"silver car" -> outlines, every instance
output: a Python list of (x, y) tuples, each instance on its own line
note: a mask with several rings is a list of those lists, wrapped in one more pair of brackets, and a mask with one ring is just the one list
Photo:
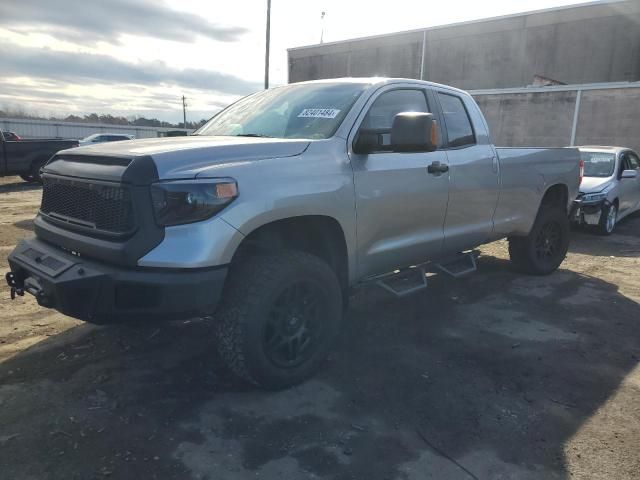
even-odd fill
[(584, 164), (584, 175), (576, 205), (574, 221), (580, 224), (596, 226), (601, 234), (608, 235), (612, 233), (617, 222), (628, 215), (640, 209), (640, 159), (636, 153), (630, 149), (621, 147), (593, 146), (579, 147)]
[(79, 142), (80, 146), (91, 145), (91, 144), (111, 142), (118, 141), (131, 140), (136, 139), (134, 135), (115, 133), (101, 133), (99, 134), (93, 134), (80, 140)]

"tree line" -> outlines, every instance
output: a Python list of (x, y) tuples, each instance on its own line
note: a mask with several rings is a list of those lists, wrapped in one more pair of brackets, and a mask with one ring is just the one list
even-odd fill
[(182, 122), (174, 123), (159, 120), (155, 118), (150, 118), (134, 116), (130, 117), (116, 116), (109, 114), (99, 114), (93, 113), (80, 116), (72, 114), (62, 117), (51, 116), (47, 117), (18, 110), (8, 109), (0, 109), (0, 118), (4, 117), (55, 121), (63, 121), (83, 123), (95, 123), (115, 125), (156, 127), (196, 129), (203, 125), (208, 120), (204, 119), (197, 121), (186, 121), (186, 128)]

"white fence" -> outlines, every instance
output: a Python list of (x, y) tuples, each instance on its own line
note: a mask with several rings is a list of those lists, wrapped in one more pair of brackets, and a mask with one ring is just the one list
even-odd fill
[(0, 118), (0, 129), (3, 131), (11, 131), (24, 138), (59, 138), (80, 139), (95, 133), (119, 133), (133, 135), (137, 138), (150, 138), (166, 136), (168, 132), (180, 131), (190, 133), (194, 130), (176, 128), (148, 127), (125, 125), (97, 124), (47, 120), (22, 119), (10, 118)]

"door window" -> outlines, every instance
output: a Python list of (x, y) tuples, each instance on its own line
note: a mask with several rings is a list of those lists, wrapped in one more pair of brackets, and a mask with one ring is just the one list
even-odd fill
[(422, 90), (408, 89), (399, 89), (390, 91), (382, 94), (373, 103), (363, 121), (361, 128), (383, 130), (390, 132), (395, 115), (402, 112), (418, 112), (429, 113), (429, 110), (425, 95)]
[(360, 126), (361, 130), (368, 130), (367, 135), (373, 134), (377, 137), (378, 152), (390, 151), (391, 138), (391, 131), (394, 118), (398, 113), (407, 112), (415, 112), (430, 113), (424, 90), (415, 89), (398, 89), (386, 92), (382, 94), (374, 101)]
[(636, 155), (630, 152), (627, 155), (628, 160), (628, 164), (629, 165), (624, 168), (631, 169), (639, 169), (640, 167), (640, 161)]
[(438, 95), (444, 116), (444, 120), (447, 130), (449, 147), (462, 147), (476, 144), (476, 140), (470, 119), (462, 99), (456, 96), (439, 92)]

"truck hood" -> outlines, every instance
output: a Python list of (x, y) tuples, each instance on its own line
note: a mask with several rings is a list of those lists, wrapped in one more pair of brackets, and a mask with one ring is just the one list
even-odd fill
[(194, 178), (200, 173), (214, 166), (266, 159), (295, 156), (304, 152), (309, 144), (308, 140), (243, 137), (231, 136), (189, 136), (181, 137), (159, 138), (112, 142), (83, 146), (60, 152), (59, 155), (70, 159), (77, 156), (90, 157), (113, 157), (133, 159), (134, 164), (139, 157), (152, 158), (160, 179)]
[(597, 193), (601, 191), (606, 187), (613, 181), (611, 177), (604, 178), (598, 177), (583, 177), (579, 190), (582, 193)]

